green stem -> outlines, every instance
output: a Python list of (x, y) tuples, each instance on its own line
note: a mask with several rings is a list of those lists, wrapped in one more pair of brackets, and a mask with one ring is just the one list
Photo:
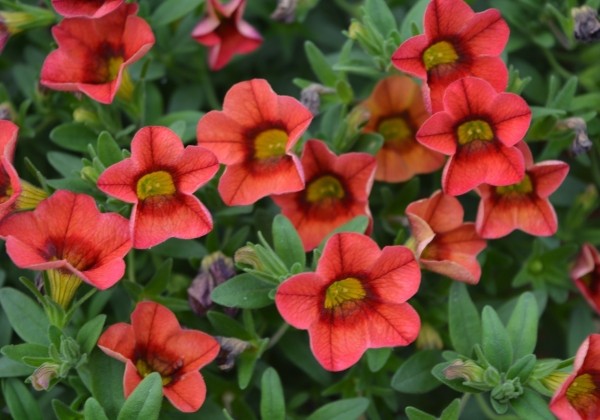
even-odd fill
[(289, 328), (289, 324), (288, 324), (284, 322), (273, 335), (269, 341), (268, 345), (267, 350), (275, 346)]
[(541, 50), (554, 71), (555, 71), (562, 76), (566, 78), (570, 78), (574, 75), (571, 73), (559, 64), (555, 57), (548, 51), (550, 50), (544, 49), (542, 48)]
[(519, 420), (519, 418), (515, 416), (509, 415), (499, 415), (492, 410), (489, 406), (485, 400), (482, 394), (476, 394), (476, 399), (479, 406), (481, 410), (488, 419), (493, 420)]
[(134, 249), (130, 249), (132, 250), (127, 254), (127, 274), (128, 280), (135, 283), (136, 282), (135, 269), (135, 262)]

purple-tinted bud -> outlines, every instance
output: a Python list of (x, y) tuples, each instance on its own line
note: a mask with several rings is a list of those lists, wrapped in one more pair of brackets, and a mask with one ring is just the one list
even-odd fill
[[(212, 290), (236, 274), (234, 269), (233, 260), (220, 252), (216, 252), (207, 256), (202, 260), (201, 267), (199, 272), (188, 289), (188, 300), (192, 309), (197, 315), (202, 316), (212, 307), (213, 303), (211, 297)], [(235, 308), (225, 312), (227, 312), (231, 315), (235, 313)]]
[(218, 355), (215, 361), (220, 370), (229, 370), (233, 368), (235, 363), (235, 358), (252, 345), (245, 341), (231, 337), (224, 337), (216, 336), (215, 339), (219, 342), (220, 350)]
[(55, 363), (44, 363), (37, 368), (34, 372), (28, 379), (32, 386), (36, 391), (48, 390), (50, 386), (52, 380), (58, 376), (59, 365)]

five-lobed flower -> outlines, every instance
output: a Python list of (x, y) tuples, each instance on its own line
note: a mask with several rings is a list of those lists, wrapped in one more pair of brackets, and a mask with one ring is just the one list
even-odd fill
[(96, 18), (100, 18), (112, 12), (124, 3), (124, 0), (52, 0), (52, 5), (57, 13), (66, 18), (79, 17)]

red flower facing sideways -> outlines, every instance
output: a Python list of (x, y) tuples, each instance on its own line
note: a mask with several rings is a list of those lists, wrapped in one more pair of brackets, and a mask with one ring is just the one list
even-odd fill
[(476, 14), (463, 0), (431, 0), (426, 10), (424, 18), (424, 34), (415, 36), (404, 42), (392, 56), (392, 62), (399, 69), (427, 82), (426, 92), (430, 97), (432, 112), (441, 111), (444, 91), (453, 82), (468, 75), (486, 79), (497, 92), (505, 91), (508, 81), (508, 71), (500, 56), (508, 40), (510, 30), (497, 9), (490, 9)]
[(516, 229), (520, 229), (529, 234), (539, 236), (550, 236), (556, 233), (558, 227), (557, 216), (548, 198), (563, 182), (569, 170), (569, 165), (560, 161), (545, 161), (534, 165), (532, 154), (525, 142), (521, 142), (516, 146), (522, 151), (525, 161), (526, 171), (522, 180), (512, 185), (500, 186), (481, 185), (476, 190), (481, 197), (476, 223), (478, 233), (485, 238), (498, 238), (506, 235)]
[(388, 246), (381, 250), (373, 240), (366, 236), (354, 233), (340, 233), (332, 236), (327, 243), (314, 273), (302, 273), (293, 276), (280, 285), (275, 296), (275, 303), (284, 320), (296, 328), (308, 330), (311, 350), (320, 364), (327, 370), (336, 371), (347, 369), (358, 361), (368, 348), (375, 348), (408, 345), (417, 338), (420, 327), (419, 315), (406, 301), (417, 292), (420, 282), (420, 270), (411, 251), (404, 246)]
[(113, 165), (101, 174), (97, 183), (99, 189), (106, 193), (123, 201), (134, 204), (130, 224), (134, 248), (150, 248), (170, 238), (192, 239), (205, 235), (212, 229), (212, 219), (208, 209), (192, 194), (199, 188), (211, 179), (218, 170), (218, 161), (210, 151), (198, 146), (189, 146), (185, 148), (177, 135), (167, 127), (152, 126), (143, 128), (136, 133), (131, 145), (132, 153), (131, 157)]
[(52, 0), (52, 5), (57, 13), (64, 17), (70, 18), (73, 17), (78, 17), (99, 18), (117, 9), (125, 0)]
[(212, 70), (219, 70), (229, 62), (235, 54), (244, 54), (252, 52), (262, 44), (262, 37), (255, 29), (242, 19), (247, 0), (232, 0), (223, 6), (219, 0), (207, 0), (206, 6), (207, 17), (197, 24), (192, 33), (192, 37), (199, 43), (209, 47), (209, 65)]
[(578, 349), (573, 366), (573, 372), (564, 382), (557, 391), (550, 402), (550, 410), (560, 420), (588, 420), (600, 418), (600, 334), (590, 334)]
[(415, 244), (415, 251), (420, 264), (423, 268), (449, 277), (455, 280), (471, 284), (478, 284), (481, 274), (481, 268), (477, 260), (477, 256), (486, 246), (486, 242), (476, 234), (474, 223), (463, 223), (464, 211), (460, 203), (456, 198), (437, 191), (430, 198), (419, 200), (410, 204), (406, 210)]
[(364, 215), (372, 219), (369, 208), (368, 198), (373, 182), (376, 163), (374, 158), (370, 155), (365, 153), (347, 153), (338, 157), (329, 150), (323, 141), (317, 140), (309, 140), (305, 145), (301, 159), (306, 179), (306, 188), (299, 192), (284, 194), (272, 197), (276, 204), (282, 209), (282, 213), (291, 220), (298, 232), (303, 242), (305, 251), (309, 251), (315, 248), (331, 231), (359, 215)]
[(297, 141), (310, 124), (313, 114), (293, 97), (276, 95), (266, 80), (260, 78), (234, 84), (224, 98), (223, 111), (211, 111), (201, 118), (197, 127), (198, 144), (212, 151), (227, 168), (220, 179), (218, 189), (223, 200), (228, 205), (250, 205), (265, 196), (298, 191), (304, 188), (304, 174), (299, 160), (292, 150)]
[(590, 243), (584, 243), (574, 265), (570, 272), (570, 275), (575, 284), (586, 300), (595, 311), (600, 315), (600, 254), (596, 248)]
[(467, 77), (452, 83), (446, 90), (444, 97), (444, 111), (435, 113), (420, 128), (416, 135), (417, 141), (430, 148), (450, 156), (442, 175), (442, 186), (445, 193), (451, 195), (461, 195), (484, 183), (499, 186), (511, 185), (523, 179), (525, 167), (522, 153), (514, 146), (526, 135), (531, 118), (531, 112), (525, 101), (514, 93), (497, 93), (489, 83), (479, 78)]
[(175, 315), (167, 308), (154, 302), (146, 301), (138, 303), (131, 316), (131, 324), (118, 323), (111, 326), (104, 332), (98, 341), (98, 345), (103, 352), (112, 357), (126, 363), (123, 383), (125, 398), (129, 396), (146, 376), (153, 372), (158, 372), (162, 378), (164, 396), (181, 412), (196, 412), (205, 401), (206, 386), (199, 369), (213, 361), (219, 352), (219, 345), (214, 338), (200, 331), (182, 329)]
[(151, 28), (142, 18), (136, 16), (137, 4), (122, 4), (118, 9), (98, 19), (78, 18), (65, 18), (51, 30), (59, 48), (49, 54), (43, 64), (41, 72), (41, 84), (49, 88), (62, 91), (80, 91), (96, 101), (107, 104), (112, 102), (122, 84), (128, 91), (132, 89), (126, 70), (127, 66), (137, 61), (147, 53), (153, 45), (155, 40)]

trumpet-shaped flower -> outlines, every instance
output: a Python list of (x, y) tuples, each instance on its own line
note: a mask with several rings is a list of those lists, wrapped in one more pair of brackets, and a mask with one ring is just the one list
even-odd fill
[(415, 36), (405, 41), (392, 56), (392, 62), (399, 69), (427, 82), (426, 94), (430, 100), (432, 112), (436, 112), (442, 109), (442, 102), (445, 89), (454, 81), (467, 76), (473, 76), (485, 79), (499, 92), (504, 91), (508, 82), (508, 72), (506, 66), (499, 57), (509, 38), (509, 27), (496, 9), (490, 9), (476, 14), (463, 0), (431, 0), (426, 10), (424, 18), (424, 34)]
[(463, 223), (464, 211), (460, 203), (456, 198), (437, 191), (429, 198), (416, 201), (407, 206), (406, 212), (410, 225), (416, 254), (421, 266), (426, 269), (449, 277), (455, 280), (472, 284), (478, 283), (481, 275), (481, 268), (476, 257), (486, 246), (486, 241), (477, 235), (474, 223)]
[(444, 110), (433, 115), (422, 125), (416, 135), (417, 141), (430, 148), (450, 156), (442, 175), (442, 186), (445, 194), (456, 195), (463, 194), (484, 183), (499, 186), (511, 185), (523, 179), (525, 167), (523, 154), (514, 146), (524, 137), (531, 119), (531, 112), (525, 101), (517, 95), (510, 93), (497, 93), (489, 83), (479, 78), (467, 77), (452, 83), (446, 90), (444, 97)]
[(570, 272), (571, 278), (586, 300), (595, 311), (600, 314), (600, 254), (596, 248), (590, 243), (585, 243), (582, 247)]
[(420, 270), (412, 252), (404, 246), (389, 246), (381, 250), (375, 242), (367, 236), (354, 233), (340, 233), (332, 236), (327, 243), (314, 273), (303, 273), (293, 276), (280, 285), (275, 295), (275, 303), (284, 320), (296, 328), (308, 330), (311, 350), (320, 364), (327, 370), (338, 371), (348, 368), (357, 362), (368, 348), (375, 348), (408, 345), (417, 338), (420, 327), (419, 315), (406, 301), (417, 292), (420, 282)]
[(297, 141), (312, 121), (312, 113), (293, 97), (276, 95), (266, 80), (260, 78), (235, 84), (227, 93), (224, 100), (223, 111), (211, 111), (201, 118), (197, 127), (197, 138), (200, 145), (212, 151), (227, 168), (219, 181), (218, 189), (223, 200), (228, 205), (242, 205), (251, 204), (265, 196), (298, 191), (304, 188), (304, 174), (299, 160), (292, 150)]
[(526, 143), (522, 142), (517, 145), (524, 155), (526, 170), (522, 180), (512, 185), (494, 187), (489, 185), (481, 185), (476, 189), (481, 198), (477, 215), (476, 225), (478, 233), (485, 238), (498, 238), (504, 236), (517, 229), (536, 236), (550, 236), (556, 233), (558, 227), (557, 216), (548, 198), (563, 182), (569, 170), (569, 166), (565, 163), (560, 161), (545, 161), (534, 165), (531, 153)]
[(206, 394), (206, 386), (199, 369), (213, 361), (219, 352), (219, 344), (214, 338), (200, 331), (182, 329), (175, 315), (167, 308), (154, 302), (145, 301), (138, 303), (131, 316), (131, 324), (118, 323), (111, 326), (102, 334), (97, 344), (104, 353), (126, 364), (123, 384), (125, 397), (129, 396), (143, 379), (152, 372), (157, 372), (161, 375), (163, 387), (163, 395), (181, 412), (193, 412), (198, 410), (204, 402)]
[(322, 240), (335, 229), (355, 217), (361, 215), (368, 216), (372, 222), (368, 199), (373, 182), (376, 164), (375, 160), (371, 155), (364, 153), (347, 153), (338, 157), (330, 151), (321, 140), (309, 140), (305, 145), (301, 159), (306, 181), (306, 188), (299, 192), (284, 194), (272, 197), (276, 204), (282, 209), (282, 213), (291, 220), (303, 242), (305, 251), (309, 251), (317, 247)]
[(207, 0), (206, 5), (207, 17), (198, 23), (192, 33), (192, 37), (199, 43), (209, 47), (209, 65), (212, 70), (219, 70), (229, 62), (235, 54), (247, 54), (258, 48), (262, 42), (262, 37), (252, 26), (242, 19), (247, 0), (232, 0), (223, 6), (219, 0)]
[(64, 17), (70, 18), (73, 17), (78, 17), (99, 18), (117, 9), (125, 0), (52, 0), (52, 5), (57, 13)]
[(366, 132), (375, 132), (381, 134), (384, 138), (384, 144), (376, 155), (377, 163), (375, 179), (379, 181), (392, 182), (403, 182), (411, 179), (414, 175), (433, 172), (443, 166), (445, 157), (441, 154), (423, 146), (415, 140), (415, 134), (422, 124), (430, 115), (425, 108), (419, 86), (407, 76), (394, 75), (381, 80), (375, 87), (370, 97), (362, 104), (370, 113), (369, 119), (363, 129)]
[(96, 101), (106, 104), (111, 103), (121, 86), (124, 97), (130, 96), (133, 87), (125, 68), (143, 57), (153, 45), (155, 40), (150, 26), (141, 18), (136, 16), (137, 4), (123, 4), (114, 11), (100, 18), (95, 19), (81, 18), (65, 18), (51, 30), (59, 48), (49, 54), (43, 64), (41, 72), (41, 84), (49, 88), (62, 91), (80, 91)]
[(550, 410), (560, 420), (579, 420), (598, 419), (600, 415), (600, 334), (591, 334), (581, 345), (577, 351), (573, 365), (573, 372), (563, 383), (554, 395), (550, 402)]
[(123, 201), (134, 204), (130, 222), (130, 226), (134, 248), (150, 248), (170, 238), (192, 239), (205, 235), (212, 229), (212, 219), (208, 209), (192, 194), (199, 188), (211, 179), (219, 169), (216, 157), (210, 151), (198, 146), (189, 146), (185, 148), (177, 135), (167, 127), (152, 126), (143, 128), (136, 133), (131, 145), (132, 156), (106, 169), (100, 176), (97, 183), (99, 189), (106, 193)]
[(125, 268), (123, 258), (131, 248), (131, 243), (127, 219), (115, 213), (100, 213), (93, 198), (83, 194), (76, 194), (62, 189), (40, 203), (34, 211), (17, 213), (5, 218), (0, 224), (0, 237), (6, 239), (6, 249), (9, 256), (18, 267), (34, 270), (49, 270), (50, 294), (55, 301), (66, 307), (70, 301), (82, 280), (99, 289), (103, 290), (112, 286), (123, 276)]

